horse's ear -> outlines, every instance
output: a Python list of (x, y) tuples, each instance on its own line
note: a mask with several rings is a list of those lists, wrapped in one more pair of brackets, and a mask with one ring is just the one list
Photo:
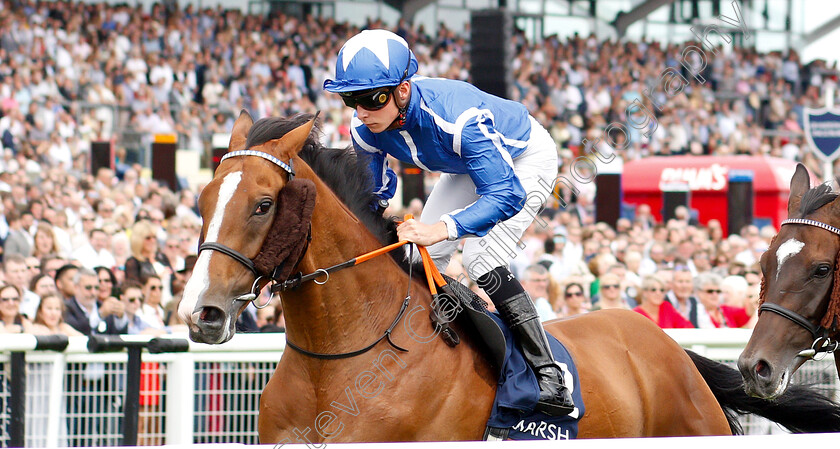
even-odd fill
[(253, 120), (249, 113), (243, 108), (234, 124), (229, 144), (229, 151), (237, 151), (245, 149), (248, 132), (253, 124)]
[(270, 153), (277, 157), (284, 160), (289, 159), (297, 155), (302, 149), (306, 140), (314, 127), (317, 113), (311, 120), (288, 132), (282, 138), (273, 140), (268, 142), (268, 148)]
[(791, 180), (790, 187), (790, 193), (788, 205), (788, 217), (793, 217), (798, 211), (802, 197), (810, 188), (810, 177), (807, 170), (803, 164), (798, 163), (794, 175)]

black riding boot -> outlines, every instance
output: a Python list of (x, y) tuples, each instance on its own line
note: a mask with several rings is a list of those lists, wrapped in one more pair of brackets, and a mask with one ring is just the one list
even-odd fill
[(562, 372), (553, 356), (546, 336), (533, 303), (529, 296), (524, 292), (498, 304), (497, 308), (501, 316), (510, 326), (522, 350), (526, 360), (536, 373), (540, 389), (540, 398), (536, 410), (552, 416), (562, 416), (571, 413), (575, 406), (569, 390), (564, 384)]
[(504, 267), (498, 267), (477, 280), (478, 285), (487, 292), (497, 309), (501, 317), (510, 327), (528, 363), (536, 373), (540, 390), (540, 397), (535, 410), (553, 416), (562, 416), (571, 413), (575, 407), (569, 389), (565, 386), (561, 369), (554, 360), (544, 329), (541, 324), (533, 302), (513, 275)]

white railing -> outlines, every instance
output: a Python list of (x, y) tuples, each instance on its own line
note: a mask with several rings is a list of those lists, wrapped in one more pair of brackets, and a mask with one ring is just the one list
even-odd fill
[[(139, 444), (257, 443), (257, 414), (261, 390), (272, 374), (285, 346), (284, 334), (239, 334), (226, 344), (215, 346), (191, 343), (189, 353), (143, 354)], [(27, 351), (26, 447), (60, 447), (70, 445), (97, 446), (115, 446), (121, 443), (122, 408), (121, 401), (125, 388), (127, 352), (90, 354), (87, 350), (87, 337), (74, 337), (64, 352)], [(683, 346), (709, 358), (733, 365), (749, 337), (749, 330), (668, 330), (669, 334)], [(0, 387), (0, 447), (8, 447), (8, 364), (10, 351), (32, 347), (26, 336), (3, 336), (0, 341)], [(816, 383), (840, 392), (832, 357), (818, 362), (807, 362), (794, 377), (794, 382)], [(748, 434), (779, 433), (778, 427), (758, 417), (747, 417), (740, 420)]]

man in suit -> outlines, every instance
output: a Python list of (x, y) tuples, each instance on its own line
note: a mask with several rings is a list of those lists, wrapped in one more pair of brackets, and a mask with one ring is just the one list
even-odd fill
[(701, 302), (692, 294), (694, 290), (694, 277), (688, 267), (684, 265), (676, 265), (673, 275), (673, 289), (667, 293), (666, 298), (680, 313), (683, 317), (689, 320), (693, 324), (695, 328), (712, 328), (714, 327), (709, 316)]
[(80, 268), (73, 277), (73, 283), (75, 287), (75, 296), (65, 301), (65, 321), (78, 331), (88, 336), (94, 333), (99, 334), (126, 334), (128, 321), (124, 314), (125, 310), (123, 304), (115, 298), (111, 297), (101, 303), (97, 302), (99, 285), (97, 273), (86, 268)]
[[(117, 373), (106, 371), (106, 366), (100, 363), (80, 363), (68, 363), (67, 372), (67, 383), (76, 394), (68, 398), (67, 405), (69, 445), (73, 447), (84, 446), (110, 446), (117, 442), (99, 438), (107, 434), (120, 434), (119, 421), (106, 417), (120, 415), (118, 402), (122, 392), (115, 391)], [(65, 321), (78, 331), (89, 336), (95, 334), (116, 334), (127, 333), (128, 323), (124, 305), (115, 298), (109, 298), (101, 303), (97, 301), (99, 285), (98, 277), (95, 271), (85, 268), (78, 268), (73, 277), (75, 295), (65, 300)]]
[(30, 256), (34, 246), (34, 239), (25, 228), (21, 214), (15, 209), (6, 211), (5, 217), (9, 227), (9, 231), (3, 245), (4, 254), (18, 254), (24, 257)]

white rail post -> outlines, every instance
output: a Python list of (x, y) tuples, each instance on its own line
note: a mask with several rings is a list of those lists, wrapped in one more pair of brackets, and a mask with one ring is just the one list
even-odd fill
[(192, 445), (194, 434), (194, 406), (195, 400), (194, 395), (195, 361), (193, 355), (189, 353), (180, 353), (169, 365), (167, 376), (166, 406), (167, 410), (166, 436), (165, 445)]
[(59, 447), (60, 430), (62, 425), (62, 417), (66, 409), (64, 402), (66, 396), (64, 392), (64, 380), (65, 374), (66, 358), (64, 354), (56, 354), (52, 362), (50, 373), (48, 404), (48, 410), (46, 436), (46, 447), (51, 448), (55, 448)]

